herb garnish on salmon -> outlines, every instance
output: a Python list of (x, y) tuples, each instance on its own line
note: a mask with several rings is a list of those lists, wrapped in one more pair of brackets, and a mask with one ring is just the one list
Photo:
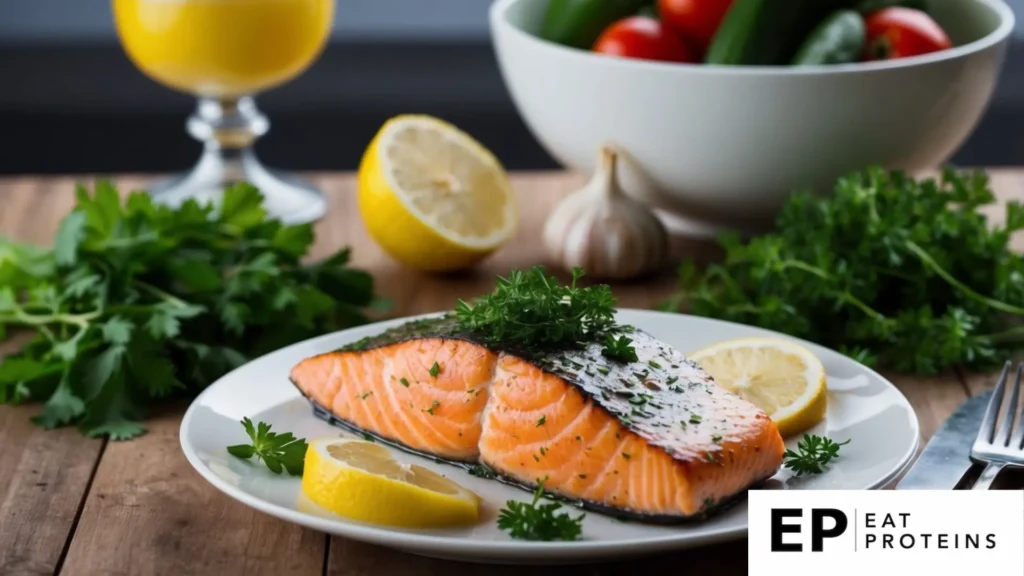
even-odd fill
[[(705, 515), (776, 473), (782, 463), (783, 443), (775, 425), (761, 409), (715, 385), (711, 377), (677, 350), (641, 330), (615, 323), (615, 301), (607, 286), (579, 287), (582, 271), (575, 270), (571, 284), (561, 285), (538, 268), (500, 278), (494, 292), (471, 303), (460, 301), (454, 312), (405, 324), (300, 363), (292, 370), (292, 381), (315, 404), (318, 413), (347, 428), (375, 436), (398, 447), (467, 466), (483, 464), (500, 480), (532, 489), (545, 477), (545, 490), (590, 509), (648, 521), (671, 522)], [(416, 383), (410, 387), (387, 385), (397, 377)], [(360, 403), (351, 399), (377, 390)]]

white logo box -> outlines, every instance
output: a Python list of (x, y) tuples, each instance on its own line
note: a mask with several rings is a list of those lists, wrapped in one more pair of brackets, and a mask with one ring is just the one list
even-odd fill
[[(877, 576), (920, 573), (930, 576), (962, 576), (983, 570), (999, 576), (1024, 575), (1024, 491), (845, 491), (755, 490), (749, 493), (749, 575), (754, 576), (788, 576), (810, 574)], [(839, 532), (845, 519), (845, 530)], [(773, 552), (773, 530), (776, 538)]]

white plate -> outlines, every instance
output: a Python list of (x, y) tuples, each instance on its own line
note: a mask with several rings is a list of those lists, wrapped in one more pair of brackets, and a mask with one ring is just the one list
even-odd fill
[[(387, 528), (346, 520), (323, 510), (301, 497), (300, 479), (273, 475), (264, 465), (250, 463), (230, 456), (224, 448), (247, 440), (239, 421), (246, 416), (308, 439), (345, 434), (313, 416), (311, 407), (287, 379), (291, 368), (302, 359), (331, 350), (404, 321), (400, 319), (352, 329), (299, 343), (252, 361), (216, 381), (193, 402), (183, 419), (179, 438), (189, 463), (210, 483), (234, 499), (273, 516), (328, 533), (424, 555), (478, 562), (525, 563), (588, 562), (685, 548), (744, 537), (748, 526), (745, 502), (703, 523), (672, 527), (626, 523), (589, 512), (584, 522), (584, 541), (551, 543), (515, 541), (496, 528), (497, 510), (509, 499), (530, 500), (529, 493), (491, 480), (473, 477), (461, 469), (395, 450), (397, 458), (433, 468), (479, 494), (485, 502), (481, 523), (469, 528), (434, 530), (410, 530)], [(851, 439), (832, 468), (821, 476), (794, 478), (784, 469), (764, 487), (768, 489), (875, 489), (895, 479), (909, 465), (918, 445), (919, 427), (912, 407), (895, 386), (873, 371), (836, 352), (809, 343), (826, 368), (829, 390), (827, 420), (810, 432), (839, 440)], [(706, 318), (637, 310), (620, 310), (618, 322), (635, 325), (686, 353), (721, 340), (756, 335), (779, 335), (768, 331)]]

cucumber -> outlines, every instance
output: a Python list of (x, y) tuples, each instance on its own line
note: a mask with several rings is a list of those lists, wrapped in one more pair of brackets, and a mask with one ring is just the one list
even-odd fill
[(828, 17), (812, 31), (798, 51), (792, 62), (795, 65), (817, 65), (836, 64), (853, 62), (858, 60), (866, 42), (866, 29), (864, 20), (860, 13), (854, 10), (839, 10)]
[(715, 65), (785, 65), (791, 61), (805, 38), (832, 11), (846, 3), (841, 0), (735, 0), (715, 35), (705, 57), (705, 63)]

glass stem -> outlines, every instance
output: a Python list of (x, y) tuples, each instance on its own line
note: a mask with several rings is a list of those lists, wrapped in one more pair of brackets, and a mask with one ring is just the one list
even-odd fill
[(204, 152), (199, 164), (210, 163), (222, 164), (225, 179), (229, 181), (239, 181), (244, 179), (243, 163), (247, 160), (253, 160), (253, 146), (256, 140), (269, 131), (269, 120), (257, 108), (252, 97), (243, 97), (238, 99), (220, 100), (209, 98), (200, 98), (196, 110), (188, 120), (187, 129), (191, 136), (204, 144)]
[(201, 202), (220, 202), (224, 189), (240, 182), (249, 182), (263, 194), (264, 207), (271, 216), (289, 224), (311, 222), (323, 216), (327, 207), (325, 199), (317, 188), (293, 176), (270, 171), (261, 164), (254, 151), (254, 142), (269, 130), (269, 121), (257, 108), (251, 96), (235, 99), (200, 98), (196, 110), (188, 119), (187, 130), (192, 137), (203, 143), (204, 149), (199, 162), (187, 173), (150, 186), (150, 194), (159, 202), (177, 207), (187, 200), (193, 199)]

